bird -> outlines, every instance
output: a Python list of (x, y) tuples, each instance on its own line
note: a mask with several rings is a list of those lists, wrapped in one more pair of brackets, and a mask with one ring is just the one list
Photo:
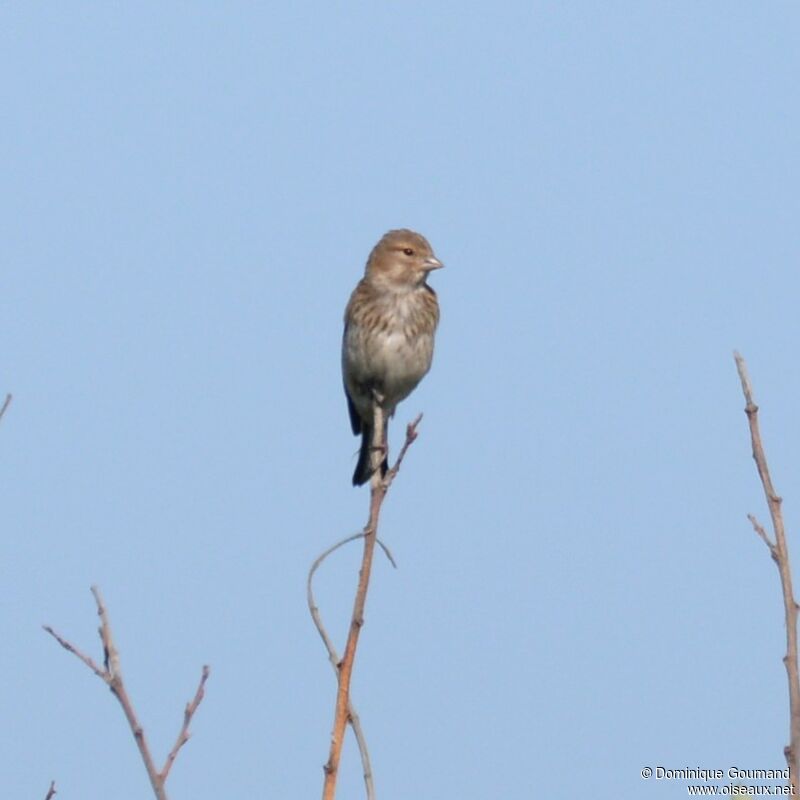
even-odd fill
[(429, 273), (444, 266), (425, 237), (409, 229), (389, 230), (373, 248), (367, 260), (364, 275), (353, 291), (345, 310), (342, 355), (343, 380), (353, 435), (362, 435), (359, 456), (352, 480), (354, 487), (368, 482), (374, 471), (371, 459), (374, 415), (373, 402), (377, 399), (383, 411), (384, 425), (384, 452), (380, 467), (382, 478), (388, 470), (387, 424), (398, 404), (412, 392), (431, 367), (435, 333), (439, 320), (439, 307), (436, 293), (427, 283)]

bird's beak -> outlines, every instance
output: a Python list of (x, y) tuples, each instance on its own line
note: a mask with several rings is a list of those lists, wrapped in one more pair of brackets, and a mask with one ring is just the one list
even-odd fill
[(432, 256), (425, 258), (424, 262), (426, 270), (430, 271), (444, 267), (444, 264), (436, 258)]

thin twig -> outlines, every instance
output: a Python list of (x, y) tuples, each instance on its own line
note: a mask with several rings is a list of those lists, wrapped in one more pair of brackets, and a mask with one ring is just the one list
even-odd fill
[(385, 489), (387, 490), (399, 471), (402, 462), (409, 448), (418, 436), (417, 429), (423, 417), (421, 412), (412, 422), (407, 425), (405, 441), (401, 449), (395, 464), (387, 473), (384, 479)]
[(77, 648), (73, 644), (66, 640), (51, 627), (44, 624), (43, 629), (55, 638), (62, 647), (75, 655), (99, 677), (108, 683), (106, 672), (97, 665), (92, 659)]
[(770, 539), (765, 530), (752, 515), (747, 515), (756, 532), (765, 543), (779, 570), (784, 604), (786, 635), (786, 653), (783, 659), (787, 673), (790, 707), (790, 741), (784, 752), (790, 772), (789, 786), (793, 795), (797, 792), (800, 775), (800, 672), (798, 668), (798, 648), (797, 627), (798, 607), (794, 598), (789, 554), (781, 508), (782, 499), (774, 489), (761, 439), (758, 417), (758, 406), (754, 403), (752, 387), (744, 358), (736, 351), (734, 356), (746, 403), (745, 410), (748, 420), (751, 437), (752, 452), (763, 487), (770, 513), (775, 540)]
[(205, 685), (210, 673), (210, 669), (208, 665), (203, 665), (200, 681), (193, 699), (185, 707), (183, 724), (173, 747), (168, 755), (160, 774), (162, 782), (165, 782), (180, 749), (189, 740), (190, 736), (189, 728), (192, 718), (203, 699), (205, 694)]
[(51, 800), (57, 793), (55, 786), (55, 781), (51, 781), (51, 783), (45, 798), (45, 800)]
[(369, 519), (363, 531), (364, 548), (357, 590), (344, 655), (338, 667), (338, 686), (329, 758), (324, 768), (325, 776), (322, 800), (334, 800), (345, 730), (349, 715), (350, 686), (359, 636), (364, 623), (364, 612), (382, 503), (398, 471), (406, 452), (417, 436), (416, 429), (422, 415), (407, 427), (406, 439), (394, 467), (382, 479), (380, 464), (387, 447), (384, 435), (385, 429), (385, 414), (377, 396), (373, 403), (372, 475), (371, 482)]
[(764, 542), (768, 548), (773, 559), (777, 561), (778, 559), (778, 553), (776, 547), (763, 527), (753, 514), (747, 514), (747, 517), (753, 527), (755, 532)]
[(106, 607), (98, 588), (92, 585), (91, 590), (95, 600), (100, 621), (99, 633), (104, 653), (104, 667), (100, 667), (96, 662), (55, 631), (52, 627), (44, 625), (44, 630), (54, 637), (59, 644), (73, 654), (106, 683), (122, 707), (140, 753), (157, 800), (167, 800), (165, 785), (166, 779), (179, 750), (189, 738), (188, 726), (204, 695), (204, 687), (209, 674), (209, 668), (204, 666), (200, 682), (194, 698), (186, 707), (184, 715), (184, 722), (175, 745), (168, 756), (163, 770), (159, 772), (152, 757), (143, 729), (138, 720), (132, 703), (125, 687), (122, 675), (119, 656), (113, 637)]
[[(313, 578), (316, 572), (326, 558), (338, 549), (347, 544), (358, 539), (364, 538), (365, 533), (361, 532), (345, 538), (328, 548), (313, 562), (307, 577), (307, 601), (312, 619), (322, 639), (334, 669), (338, 673), (340, 659), (333, 643), (324, 625), (313, 595)], [(377, 542), (383, 550), (387, 558), (395, 569), (398, 567), (390, 550), (379, 538)]]
[(101, 623), (98, 633), (102, 642), (107, 676), (106, 680), (112, 692), (121, 704), (139, 750), (155, 794), (158, 800), (166, 800), (166, 793), (150, 751), (143, 728), (139, 722), (123, 681), (119, 655), (114, 640), (106, 607), (97, 586), (92, 586), (91, 591), (95, 598)]
[[(339, 657), (335, 647), (324, 625), (313, 595), (313, 578), (317, 570), (325, 559), (335, 551), (346, 544), (364, 537), (364, 531), (341, 540), (326, 550), (315, 560), (310, 569), (307, 579), (307, 602), (312, 619), (323, 641), (335, 674), (339, 674)], [(374, 784), (370, 759), (366, 739), (361, 726), (360, 719), (351, 700), (349, 700), (348, 717), (356, 739), (361, 759), (367, 799), (374, 800), (375, 796)], [(394, 568), (398, 567), (389, 549), (379, 538), (377, 542)]]
[(4, 402), (0, 408), (0, 418), (1, 420), (10, 404), (12, 400), (12, 396), (9, 392), (5, 398)]

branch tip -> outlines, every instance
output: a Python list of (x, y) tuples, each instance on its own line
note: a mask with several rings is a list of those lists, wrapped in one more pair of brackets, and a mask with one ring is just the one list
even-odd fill
[(746, 404), (745, 410), (747, 415), (753, 456), (762, 485), (770, 514), (774, 538), (770, 537), (752, 513), (747, 515), (756, 533), (766, 544), (779, 572), (783, 598), (786, 638), (786, 651), (783, 659), (788, 679), (790, 715), (790, 742), (784, 751), (789, 769), (789, 785), (792, 795), (796, 791), (800, 777), (800, 763), (797, 758), (800, 753), (800, 669), (798, 665), (798, 649), (797, 624), (799, 607), (794, 598), (790, 560), (781, 507), (781, 499), (772, 484), (768, 463), (761, 439), (758, 415), (758, 406), (754, 403), (752, 386), (743, 357), (735, 350), (734, 356)]
[[(0, 420), (3, 416), (10, 405), (12, 400), (12, 394), (8, 393), (5, 398), (4, 402), (0, 408)], [(55, 791), (52, 792), (55, 794)]]

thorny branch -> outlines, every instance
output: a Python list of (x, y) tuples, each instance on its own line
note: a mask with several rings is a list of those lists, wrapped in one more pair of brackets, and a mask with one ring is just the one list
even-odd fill
[(786, 634), (786, 652), (784, 659), (789, 688), (790, 712), (790, 741), (784, 752), (790, 772), (790, 790), (793, 795), (797, 792), (800, 779), (800, 672), (798, 668), (798, 650), (797, 625), (798, 607), (793, 594), (791, 569), (782, 511), (782, 499), (774, 489), (761, 439), (758, 417), (758, 406), (754, 403), (752, 387), (744, 358), (737, 352), (733, 352), (746, 403), (745, 410), (748, 420), (751, 437), (752, 453), (764, 490), (771, 518), (774, 535), (771, 539), (764, 528), (751, 513), (748, 517), (757, 535), (763, 540), (778, 568), (781, 582), (784, 605)]
[[(183, 723), (177, 739), (165, 762), (164, 767), (159, 771), (155, 765), (143, 729), (138, 720), (132, 703), (125, 687), (121, 671), (119, 655), (113, 637), (106, 607), (98, 588), (94, 585), (91, 590), (95, 600), (100, 621), (99, 633), (104, 653), (104, 666), (100, 667), (96, 662), (55, 631), (52, 627), (45, 625), (44, 630), (54, 637), (59, 644), (78, 658), (96, 675), (106, 683), (122, 707), (140, 753), (157, 800), (167, 800), (165, 783), (179, 750), (190, 739), (189, 726), (194, 715), (204, 696), (205, 685), (210, 673), (208, 665), (203, 667), (199, 684), (193, 699), (186, 705)], [(55, 795), (54, 784), (50, 788)]]

